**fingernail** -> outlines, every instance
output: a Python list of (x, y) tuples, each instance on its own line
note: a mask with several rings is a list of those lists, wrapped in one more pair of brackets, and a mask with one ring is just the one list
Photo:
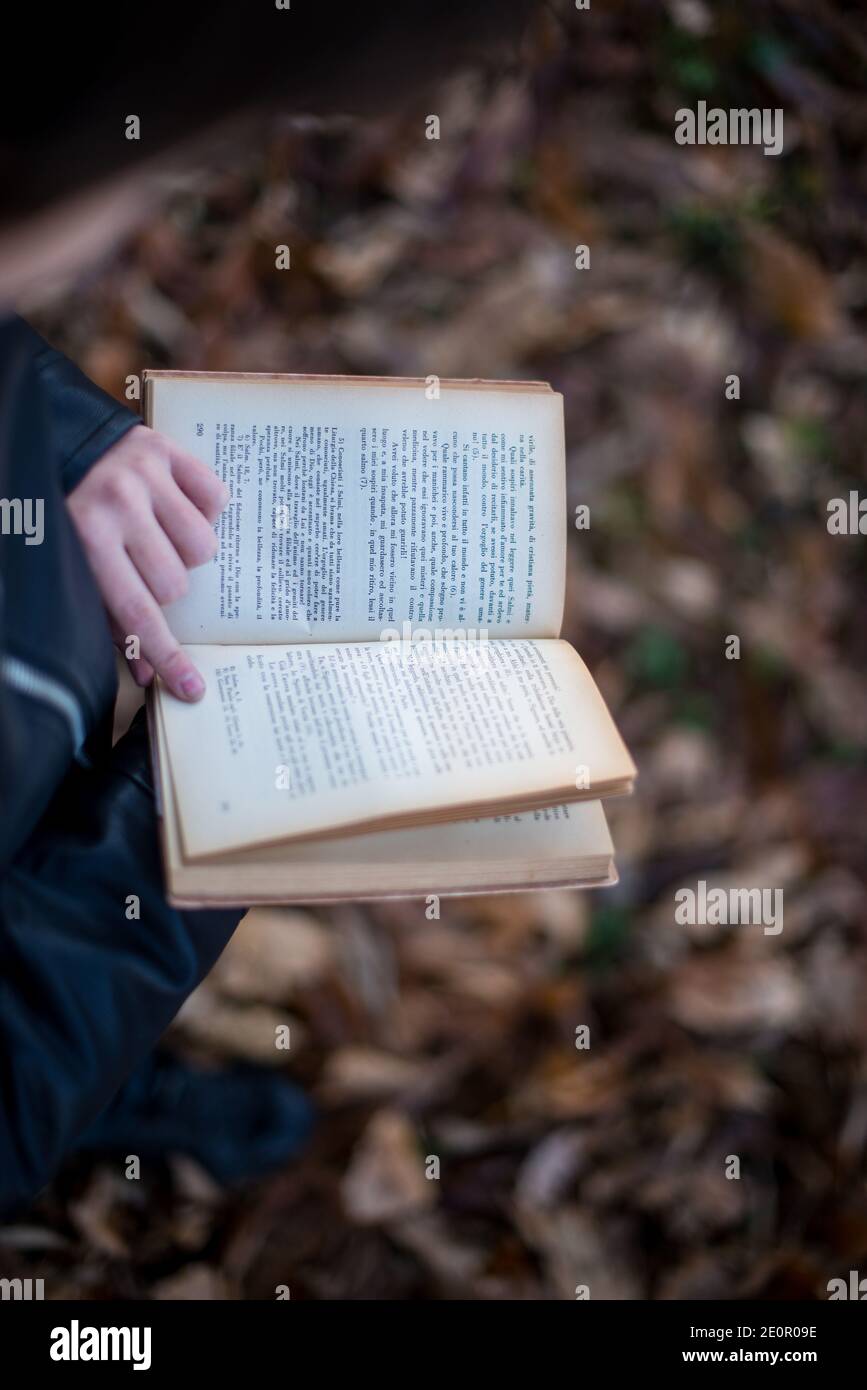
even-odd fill
[(191, 700), (198, 700), (204, 693), (205, 687), (204, 682), (198, 674), (194, 673), (190, 673), (181, 680), (180, 684), (180, 688), (184, 698)]

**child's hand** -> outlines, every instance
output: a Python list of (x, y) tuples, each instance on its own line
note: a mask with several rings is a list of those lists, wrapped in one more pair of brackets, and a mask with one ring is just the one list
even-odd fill
[(198, 700), (204, 692), (204, 682), (169, 630), (160, 607), (179, 599), (187, 590), (187, 569), (208, 562), (219, 547), (213, 525), (229, 498), (226, 488), (207, 466), (162, 435), (142, 425), (133, 427), (95, 464), (68, 497), (68, 506), (110, 617), (113, 634), (122, 652), (131, 636), (139, 637), (140, 659), (128, 661), (137, 684), (149, 685), (155, 670), (178, 697), (190, 701)]

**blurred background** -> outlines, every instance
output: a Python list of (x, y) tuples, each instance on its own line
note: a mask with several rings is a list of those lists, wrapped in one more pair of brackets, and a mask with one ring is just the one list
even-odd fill
[[(615, 890), (442, 900), (440, 921), (426, 920), (424, 904), (255, 911), (177, 1021), (171, 1046), (215, 1066), (238, 1058), (280, 1068), (310, 1089), (321, 1115), (311, 1151), (289, 1169), (243, 1193), (224, 1192), (190, 1161), (173, 1156), (132, 1183), (115, 1164), (70, 1164), (25, 1223), (3, 1231), (4, 1264), (47, 1279), (55, 1298), (271, 1298), (282, 1284), (298, 1299), (572, 1299), (580, 1283), (597, 1299), (825, 1298), (827, 1280), (867, 1266), (867, 709), (864, 539), (828, 534), (827, 502), (865, 485), (867, 422), (867, 30), (860, 6), (801, 0), (755, 3), (593, 3), (590, 13), (561, 2), (540, 6), (510, 67), (456, 71), (396, 117), (272, 120), (266, 140), (199, 165), (106, 266), (22, 308), (38, 328), (116, 396), (143, 367), (544, 378), (565, 395), (569, 507), (590, 506), (590, 529), (571, 532), (565, 629), (599, 682), (641, 771), (635, 798), (610, 805), (621, 880)], [(759, 880), (785, 889), (784, 929), (676, 925), (674, 892), (702, 880), (727, 888)], [(708, 105), (785, 109), (785, 153), (776, 159), (750, 147), (678, 147), (673, 136), (677, 108)], [(276, 1023), (290, 1024), (291, 1051), (274, 1051)], [(125, 727), (136, 694), (125, 686), (117, 717)], [(291, 271), (274, 271), (279, 243), (291, 246)], [(440, 141), (424, 138), (427, 114), (440, 116)], [(578, 1025), (590, 1025), (590, 1049), (575, 1050)], [(590, 268), (575, 269), (577, 245), (590, 246)], [(439, 1180), (424, 1177), (428, 1155), (440, 1158)], [(740, 399), (725, 398), (729, 375), (740, 376)], [(728, 636), (740, 637), (740, 659), (726, 659)]]

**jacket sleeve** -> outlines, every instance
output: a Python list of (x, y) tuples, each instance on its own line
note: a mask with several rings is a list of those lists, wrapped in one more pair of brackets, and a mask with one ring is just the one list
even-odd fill
[(50, 406), (55, 455), (60, 459), (63, 490), (68, 494), (98, 459), (133, 426), (141, 423), (140, 417), (93, 383), (76, 365), (48, 343), (24, 320), (15, 318), (15, 332), (31, 354)]
[(0, 1220), (27, 1205), (50, 1178), (76, 1138), (101, 1111), (150, 1050), (222, 950), (242, 915), (241, 910), (181, 912), (167, 905), (162, 880), (148, 762), (145, 720), (140, 715), (100, 769), (70, 773), (49, 813), (0, 886)]

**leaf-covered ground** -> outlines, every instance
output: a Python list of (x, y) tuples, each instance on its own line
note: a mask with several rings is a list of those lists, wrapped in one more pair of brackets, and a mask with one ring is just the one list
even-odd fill
[[(423, 905), (255, 912), (179, 1019), (172, 1044), (198, 1059), (253, 1059), (305, 1083), (320, 1109), (317, 1134), (305, 1158), (241, 1195), (222, 1192), (189, 1161), (175, 1158), (133, 1183), (110, 1165), (70, 1167), (23, 1224), (1, 1233), (3, 1266), (46, 1278), (53, 1297), (272, 1298), (281, 1284), (296, 1298), (573, 1298), (580, 1283), (596, 1298), (824, 1297), (828, 1279), (867, 1266), (867, 694), (864, 539), (828, 533), (827, 502), (864, 486), (867, 421), (867, 34), (857, 6), (801, 0), (747, 5), (674, 0), (667, 4), (546, 5), (508, 72), (461, 71), (398, 117), (273, 124), (259, 145), (228, 151), (173, 192), (114, 261), (32, 307), (34, 321), (112, 392), (147, 366), (549, 379), (566, 397), (569, 508), (590, 506), (590, 530), (572, 531), (565, 631), (594, 671), (641, 770), (636, 797), (611, 808), (621, 881), (614, 891), (443, 901), (440, 921), (426, 921)], [(675, 144), (674, 111), (703, 99), (718, 106), (784, 108), (786, 152)], [(760, 882), (785, 889), (784, 928), (678, 926), (673, 893), (702, 879), (726, 888)], [(274, 1052), (274, 1023), (291, 1025), (291, 1052)], [(291, 246), (291, 271), (274, 270), (278, 243)], [(425, 140), (425, 115), (440, 115), (441, 140)], [(590, 269), (575, 269), (576, 245), (590, 246)], [(590, 1025), (590, 1049), (575, 1050), (578, 1025)], [(729, 375), (740, 376), (740, 399), (725, 398)], [(427, 1157), (439, 1157), (439, 1180), (424, 1176)], [(740, 637), (740, 659), (726, 659), (728, 637)]]

